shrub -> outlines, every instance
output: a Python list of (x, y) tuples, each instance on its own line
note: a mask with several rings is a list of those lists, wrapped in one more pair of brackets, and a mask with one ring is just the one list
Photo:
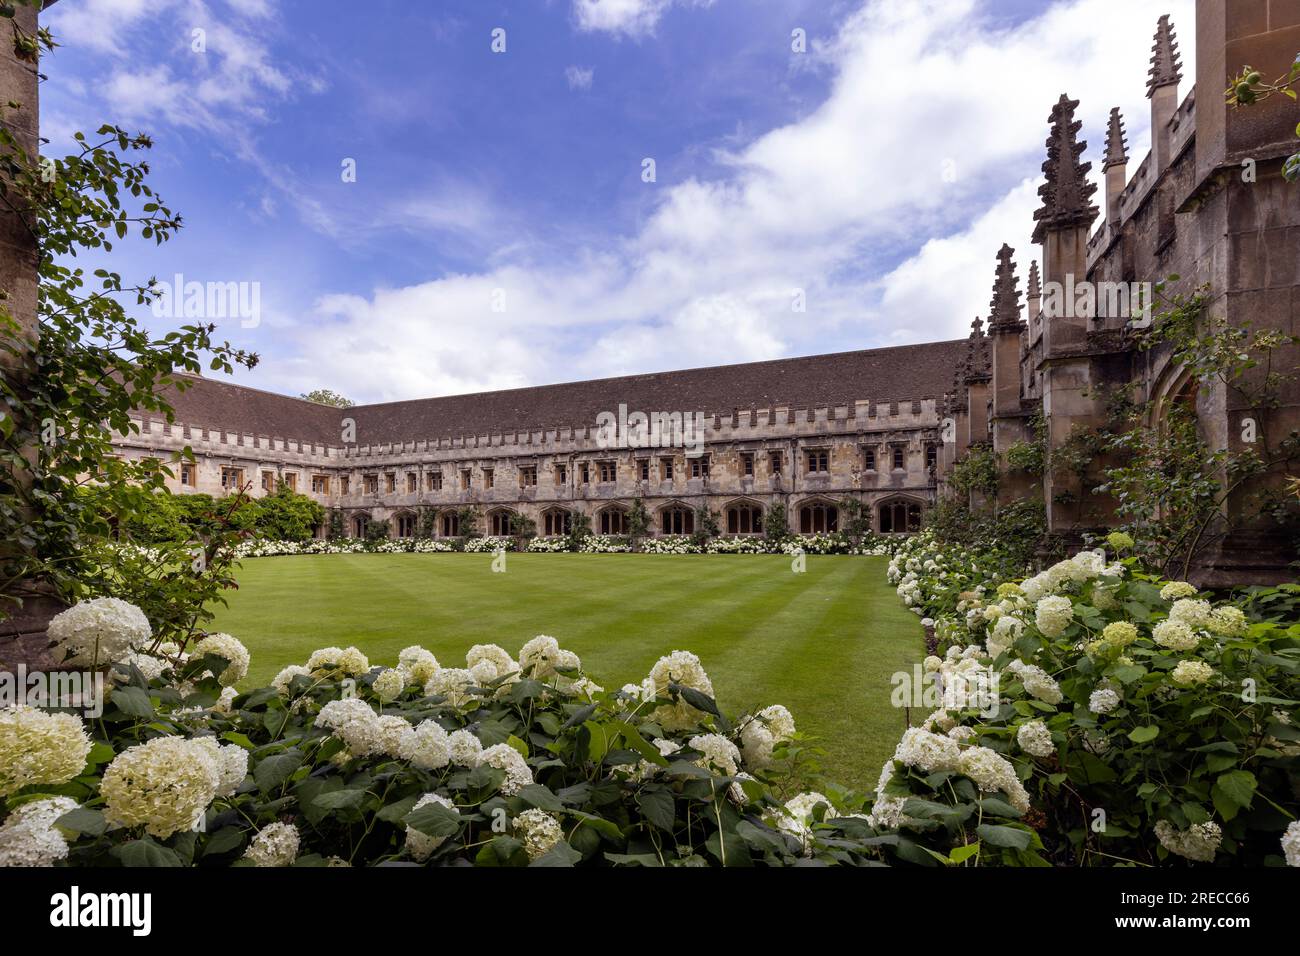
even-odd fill
[[(240, 694), (220, 682), (230, 663), (213, 652), (200, 658), (172, 645), (146, 647), (118, 663), (102, 720), (63, 733), (48, 744), (69, 751), (66, 761), (54, 753), (27, 768), (0, 805), (0, 864), (318, 866), (411, 863), (428, 866), (637, 865), (641, 866), (860, 864), (879, 859), (878, 840), (861, 817), (862, 799), (835, 789), (805, 791), (813, 758), (784, 707), (768, 707), (733, 722), (722, 717), (699, 659), (682, 651), (662, 658), (641, 683), (606, 692), (584, 673), (578, 658), (547, 636), (527, 642), (516, 658), (492, 644), (470, 648), (463, 667), (444, 667), (418, 646), (404, 650), (395, 669), (376, 668), (355, 648), (328, 648), (281, 672), (270, 686)], [(9, 766), (22, 740), (0, 733), (0, 768)], [(211, 645), (245, 663), (242, 646), (225, 636)]]
[[(1239, 607), (1199, 599), (1192, 585), (1163, 582), (1144, 572), (1134, 557), (1107, 563), (1099, 552), (1083, 552), (1019, 583), (1001, 579), (973, 553), (953, 552), (925, 536), (913, 540), (891, 563), (890, 575), (905, 602), (934, 621), (948, 653), (926, 661), (951, 696), (904, 739), (882, 773), (872, 821), (897, 828), (947, 863), (1161, 864), (1186, 860), (1253, 865), (1282, 863), (1279, 838), (1300, 810), (1295, 788), (1300, 776), (1300, 731), (1292, 720), (1300, 689), (1300, 626), (1249, 620)], [(973, 703), (954, 690), (993, 688)]]

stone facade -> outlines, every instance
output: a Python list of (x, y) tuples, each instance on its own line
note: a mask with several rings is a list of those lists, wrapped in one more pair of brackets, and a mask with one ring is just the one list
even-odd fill
[[(283, 483), (342, 513), (347, 535), (361, 536), (370, 521), (389, 521), (392, 536), (415, 536), (422, 513), (433, 510), (436, 536), (459, 536), (456, 512), (469, 505), (480, 513), (479, 532), (507, 535), (513, 513), (533, 520), (539, 534), (563, 534), (575, 514), (587, 515), (596, 533), (625, 534), (627, 509), (639, 498), (651, 516), (653, 534), (687, 533), (694, 529), (695, 510), (704, 506), (716, 514), (723, 534), (760, 534), (769, 507), (784, 506), (791, 529), (811, 533), (838, 530), (840, 501), (854, 497), (869, 508), (876, 531), (916, 530), (934, 499), (939, 448), (941, 379), (965, 344), (950, 342), (539, 388), (512, 404), (572, 418), (562, 426), (529, 425), (524, 411), (513, 429), (415, 438), (457, 418), (457, 407), (483, 405), (474, 395), (339, 410), (204, 379), (174, 397), (178, 422), (139, 420), (140, 432), (117, 443), (121, 455), (171, 461), (189, 447), (195, 462), (173, 464), (172, 492), (220, 494), (249, 485), (253, 496), (268, 494)], [(584, 410), (584, 402), (657, 414), (664, 399), (674, 400), (678, 411), (702, 414), (702, 442), (665, 447), (616, 447), (628, 432), (616, 426), (613, 444), (600, 428), (600, 411)], [(260, 403), (264, 414), (305, 437), (283, 437), (231, 430), (220, 423), (247, 413), (246, 405)], [(800, 382), (847, 397), (824, 405), (754, 404), (752, 399), (801, 391)], [(875, 380), (888, 389), (901, 374), (910, 380), (919, 397), (891, 400), (848, 396)], [(694, 384), (706, 382), (710, 389), (733, 387), (748, 407), (710, 408)], [(867, 384), (836, 373), (836, 365), (858, 368)], [(386, 440), (343, 441), (379, 435)], [(341, 440), (323, 438), (333, 429)]]
[[(1041, 247), (1042, 271), (1030, 264), (1026, 321), (1022, 321), (1010, 248), (999, 253), (988, 337), (978, 325), (944, 412), (957, 436), (942, 456), (941, 472), (979, 443), (1003, 457), (1014, 443), (1031, 439), (1030, 420), (1040, 412), (1046, 426), (1048, 463), (1041, 489), (1051, 531), (1067, 538), (1107, 524), (1115, 503), (1052, 467), (1052, 458), (1076, 431), (1105, 423), (1107, 395), (1128, 386), (1148, 425), (1158, 426), (1174, 401), (1193, 404), (1202, 436), (1211, 447), (1241, 452), (1248, 420), (1266, 417), (1274, 439), (1300, 429), (1300, 388), (1290, 383), (1274, 410), (1252, 409), (1220, 383), (1197, 383), (1166, 349), (1136, 350), (1131, 313), (1099, 294), (1095, 316), (1059, 309), (1060, 297), (1049, 303), (1048, 289), (1111, 289), (1181, 277), (1167, 288), (1173, 294), (1208, 288), (1207, 315), (1235, 325), (1300, 334), (1300, 187), (1282, 179), (1283, 159), (1296, 150), (1294, 102), (1282, 97), (1242, 110), (1225, 103), (1227, 78), (1249, 63), (1269, 79), (1286, 73), (1300, 50), (1300, 4), (1293, 0), (1199, 0), (1196, 11), (1197, 74), (1195, 87), (1179, 100), (1181, 72), (1175, 26), (1163, 16), (1156, 27), (1149, 79), (1153, 149), (1130, 176), (1123, 118), (1115, 108), (1108, 124), (1103, 164), (1104, 208), (1096, 206), (1074, 101), (1063, 93), (1051, 113), (1035, 241)], [(1238, 487), (1225, 506), (1225, 527), (1233, 527), (1193, 575), (1203, 583), (1220, 585), (1293, 579), (1295, 528), (1252, 513), (1252, 502), (1262, 486), (1257, 480)], [(1278, 370), (1300, 366), (1300, 350), (1288, 347), (1277, 356)], [(999, 491), (1010, 498), (1041, 492), (1022, 481)], [(1277, 471), (1261, 481), (1274, 485), (1284, 477)]]

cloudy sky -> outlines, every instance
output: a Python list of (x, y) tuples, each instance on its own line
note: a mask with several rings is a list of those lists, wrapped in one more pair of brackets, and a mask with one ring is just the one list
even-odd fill
[(72, 132), (112, 122), (153, 135), (155, 184), (187, 225), (167, 246), (123, 245), (113, 258), (126, 278), (259, 283), (260, 322), (221, 322), (221, 334), (263, 358), (243, 383), (290, 393), (327, 386), (361, 401), (380, 401), (958, 337), (988, 305), (996, 250), (1004, 240), (1015, 246), (1023, 274), (1036, 250), (1029, 242), (1048, 113), (1061, 92), (1077, 97), (1096, 177), (1108, 109), (1123, 108), (1135, 161), (1150, 145), (1145, 80), (1155, 20), (1169, 12), (1181, 37), (1186, 93), (1193, 69), (1193, 0), (430, 0), (62, 0), (46, 18), (62, 46), (44, 62), (43, 127), (49, 155), (67, 153)]

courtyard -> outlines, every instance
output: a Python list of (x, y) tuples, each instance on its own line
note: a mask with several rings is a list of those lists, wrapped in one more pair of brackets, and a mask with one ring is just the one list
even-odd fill
[(713, 681), (720, 707), (729, 717), (777, 702), (788, 706), (804, 734), (827, 752), (821, 762), (828, 779), (861, 790), (870, 789), (904, 726), (904, 714), (890, 705), (890, 676), (924, 657), (923, 633), (916, 616), (903, 607), (885, 577), (885, 557), (809, 556), (805, 573), (795, 574), (785, 556), (509, 554), (505, 573), (493, 573), (491, 554), (355, 554), (265, 558), (245, 561), (238, 575), (240, 585), (210, 627), (236, 635), (253, 653), (244, 687), (264, 686), (283, 666), (302, 663), (319, 646), (356, 644), (375, 664), (394, 665), (401, 648), (417, 643), (432, 651), (444, 666), (463, 667), (466, 649), (477, 643), (497, 643), (515, 655), (525, 640), (547, 633), (581, 656), (586, 671), (607, 690), (641, 680), (660, 656), (678, 648), (698, 654)]

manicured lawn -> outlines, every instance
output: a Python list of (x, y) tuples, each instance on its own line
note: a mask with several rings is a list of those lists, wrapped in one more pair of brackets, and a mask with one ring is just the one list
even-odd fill
[(723, 554), (715, 556), (511, 554), (506, 573), (491, 573), (492, 555), (447, 554), (279, 556), (246, 561), (238, 576), (241, 586), (211, 626), (242, 638), (254, 656), (247, 686), (266, 683), (283, 665), (302, 662), (319, 646), (356, 644), (377, 664), (393, 665), (401, 648), (417, 643), (431, 650), (445, 666), (464, 666), (464, 652), (475, 643), (499, 643), (514, 655), (531, 636), (549, 634), (580, 655), (589, 674), (607, 689), (642, 680), (658, 657), (675, 649), (691, 650), (702, 658), (725, 714), (778, 702), (790, 707), (802, 732), (816, 734), (830, 778), (858, 788), (870, 788), (903, 729), (904, 714), (890, 706), (890, 675), (924, 656), (922, 630), (885, 581), (885, 558), (808, 556), (806, 574), (792, 574), (788, 557)]

